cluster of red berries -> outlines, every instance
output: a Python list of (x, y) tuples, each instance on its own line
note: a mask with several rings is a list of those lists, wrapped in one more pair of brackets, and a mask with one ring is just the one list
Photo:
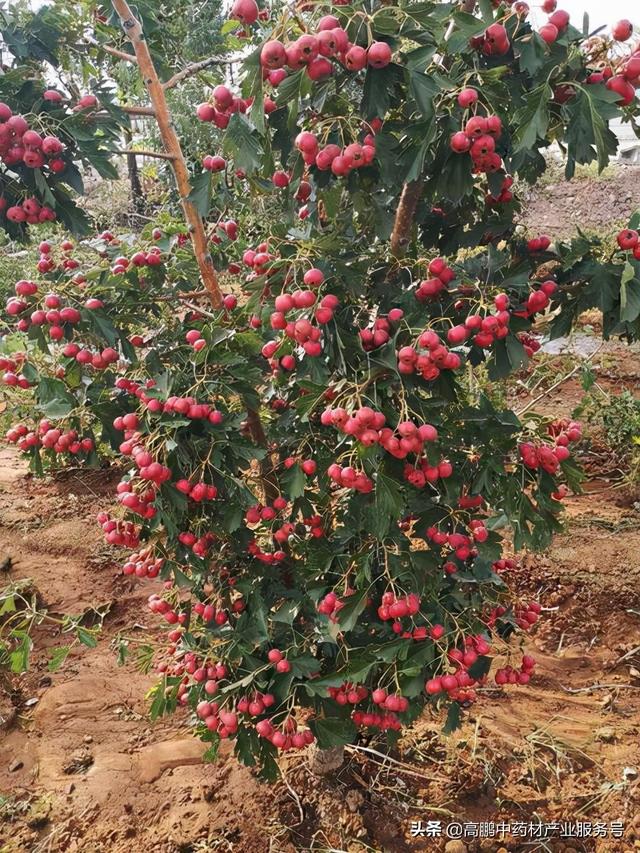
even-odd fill
[(158, 246), (153, 246), (147, 251), (139, 251), (133, 254), (130, 259), (124, 256), (120, 256), (115, 259), (111, 269), (112, 274), (124, 274), (132, 266), (139, 268), (146, 267), (155, 267), (162, 264), (162, 251)]
[(632, 229), (624, 229), (617, 235), (617, 241), (620, 248), (624, 251), (632, 251), (634, 258), (640, 260), (640, 236), (636, 230)]
[(199, 537), (189, 531), (184, 531), (178, 534), (179, 542), (194, 553), (197, 557), (205, 558), (216, 539), (214, 533), (208, 532)]
[(502, 123), (500, 117), (496, 115), (485, 116), (475, 115), (468, 120), (463, 130), (456, 133), (451, 137), (450, 144), (453, 151), (459, 154), (469, 153), (473, 162), (473, 169), (475, 173), (495, 173), (503, 167), (502, 157), (496, 152), (496, 142), (502, 134)]
[[(31, 313), (29, 318), (21, 318), (17, 328), (21, 331), (25, 331), (31, 326), (49, 325), (49, 337), (54, 341), (60, 341), (65, 335), (65, 326), (72, 327), (82, 320), (80, 312), (77, 308), (70, 306), (63, 307), (61, 297), (54, 293), (48, 293), (43, 300), (44, 307), (35, 310)], [(17, 295), (21, 297), (36, 295), (38, 288), (34, 282), (22, 280), (15, 285)], [(7, 304), (7, 312), (14, 315), (27, 309), (28, 305), (22, 298), (11, 298)]]
[(257, 504), (249, 508), (245, 514), (245, 519), (248, 524), (256, 524), (262, 521), (268, 522), (274, 520), (279, 512), (285, 510), (288, 505), (287, 500), (280, 496), (275, 498), (271, 506), (267, 505)]
[(515, 620), (518, 627), (527, 632), (538, 620), (542, 609), (539, 603), (535, 602), (529, 602), (531, 603), (516, 607), (514, 611)]
[[(233, 113), (246, 113), (253, 103), (253, 98), (244, 99), (233, 95), (230, 89), (224, 85), (218, 85), (212, 91), (213, 103), (206, 102), (199, 105), (196, 110), (197, 119), (215, 124), (218, 128), (223, 129), (228, 126), (230, 118)], [(224, 160), (221, 168), (224, 169)], [(213, 171), (219, 171), (220, 169), (213, 169)]]
[[(382, 731), (392, 730), (397, 731), (401, 730), (402, 726), (401, 722), (393, 712), (382, 714), (357, 710), (352, 712), (351, 718), (356, 725), (363, 726), (369, 728), (376, 728)], [(397, 697), (403, 699), (403, 703), (408, 701), (404, 697)]]
[(537, 445), (530, 442), (524, 443), (519, 446), (520, 455), (525, 465), (534, 470), (541, 468), (551, 474), (555, 474), (558, 470), (561, 463), (571, 457), (568, 448), (569, 444), (580, 440), (582, 433), (581, 425), (577, 422), (566, 420), (557, 421), (550, 425), (548, 431), (555, 441), (555, 447), (545, 444)]
[(127, 510), (146, 519), (154, 518), (157, 512), (153, 504), (156, 497), (156, 493), (154, 488), (148, 488), (143, 492), (139, 494), (134, 491), (134, 483), (131, 481), (122, 481), (116, 486), (117, 499)]
[(527, 249), (529, 252), (534, 254), (546, 251), (551, 246), (551, 238), (545, 235), (538, 236), (527, 241)]
[(94, 352), (73, 342), (71, 342), (63, 346), (62, 353), (65, 357), (74, 358), (75, 361), (83, 365), (90, 366), (97, 370), (104, 370), (119, 360), (119, 356), (116, 350), (111, 347), (106, 347), (100, 352)]
[(2, 383), (10, 387), (18, 387), (22, 389), (27, 389), (32, 386), (28, 379), (20, 372), (28, 359), (26, 353), (20, 352), (18, 353), (13, 353), (11, 357), (0, 356), (0, 371), (3, 371), (2, 378)]
[(426, 693), (433, 696), (446, 692), (450, 699), (465, 702), (475, 701), (475, 692), (470, 689), (480, 682), (469, 674), (468, 669), (475, 664), (479, 657), (489, 654), (491, 648), (489, 644), (481, 635), (465, 637), (464, 649), (454, 648), (450, 649), (447, 654), (448, 660), (456, 669), (455, 673), (447, 674), (429, 679), (425, 684)]
[(345, 606), (346, 602), (340, 599), (334, 591), (329, 591), (319, 602), (317, 606), (318, 612), (329, 617), (329, 621), (336, 623), (338, 620), (338, 615), (341, 609)]
[(409, 616), (414, 616), (419, 612), (420, 606), (420, 598), (415, 592), (399, 598), (392, 592), (387, 590), (382, 596), (380, 605), (377, 610), (379, 618), (383, 621), (400, 619)]
[(548, 280), (539, 285), (539, 289), (533, 291), (529, 296), (523, 310), (515, 312), (516, 316), (522, 316), (527, 317), (543, 311), (547, 308), (550, 303), (551, 296), (557, 291), (558, 287), (557, 283), (551, 280)]
[(261, 716), (266, 710), (274, 705), (275, 701), (275, 697), (270, 693), (261, 693), (256, 691), (250, 696), (244, 696), (237, 700), (236, 707), (237, 713), (247, 714), (253, 717)]
[(103, 511), (98, 514), (97, 520), (105, 534), (105, 539), (108, 544), (120, 546), (135, 549), (139, 547), (140, 542), (139, 538), (140, 530), (133, 522), (113, 519), (108, 513)]
[(158, 576), (164, 564), (163, 558), (154, 558), (149, 548), (139, 552), (130, 554), (122, 569), (124, 575), (130, 576), (134, 575), (139, 578), (154, 578)]
[(274, 667), (277, 673), (283, 674), (291, 671), (291, 663), (286, 659), (281, 651), (277, 649), (270, 649), (267, 655), (268, 660)]
[(187, 613), (178, 613), (167, 600), (155, 593), (150, 595), (147, 601), (148, 607), (152, 613), (161, 615), (170, 625), (185, 625), (188, 620)]
[[(430, 526), (426, 531), (425, 535), (427, 539), (440, 548), (445, 548), (451, 550), (457, 559), (464, 563), (478, 554), (475, 545), (486, 541), (489, 534), (484, 522), (479, 519), (469, 521), (471, 536), (458, 532), (448, 533), (440, 530), (434, 526)], [(447, 574), (454, 574), (457, 570), (457, 565), (447, 562), (444, 567)]]
[(485, 197), (485, 202), (490, 206), (494, 206), (498, 204), (505, 204), (511, 202), (515, 196), (511, 190), (515, 181), (511, 175), (505, 175), (501, 185), (500, 191), (498, 195), (488, 192)]
[(539, 339), (528, 333), (518, 333), (518, 338), (522, 344), (526, 354), (530, 359), (540, 350), (542, 345)]
[(563, 10), (559, 10), (555, 11), (555, 3), (548, 3), (546, 9), (543, 5), (543, 11), (554, 11), (548, 19), (547, 23), (540, 27), (539, 32), (540, 37), (548, 44), (552, 44), (566, 31), (570, 21), (569, 13)]
[(216, 486), (202, 482), (192, 483), (187, 478), (182, 478), (176, 482), (176, 488), (195, 502), (199, 502), (213, 500), (218, 496), (218, 490)]
[[(219, 221), (216, 226), (216, 231), (221, 232), (229, 241), (235, 241), (238, 237), (238, 223), (234, 220)], [(211, 237), (211, 242), (217, 245), (222, 244), (222, 238), (218, 233), (214, 233)], [(239, 265), (235, 264), (233, 269), (228, 271), (238, 273), (240, 270)]]
[(515, 684), (522, 685), (528, 684), (530, 680), (536, 665), (535, 659), (528, 655), (524, 655), (522, 659), (521, 667), (518, 671), (511, 666), (504, 667), (497, 670), (494, 677), (497, 685)]
[[(385, 42), (374, 41), (367, 48), (350, 43), (347, 33), (340, 25), (339, 19), (332, 15), (326, 15), (319, 20), (316, 35), (307, 33), (301, 36), (297, 40), (286, 45), (277, 40), (271, 40), (265, 43), (261, 50), (260, 59), (261, 64), (271, 82), (270, 72), (281, 69), (285, 66), (294, 71), (304, 68), (311, 80), (319, 80), (328, 76), (333, 72), (332, 59), (340, 62), (347, 70), (355, 72), (362, 70), (368, 65), (377, 68), (383, 68), (392, 61), (392, 48)], [(279, 83), (282, 77), (275, 77)]]
[(404, 316), (402, 309), (395, 308), (390, 310), (387, 317), (377, 317), (373, 323), (372, 328), (365, 328), (360, 330), (359, 334), (363, 348), (367, 353), (385, 344), (390, 340), (391, 324), (396, 323), (402, 320)]
[(94, 450), (95, 445), (93, 439), (88, 437), (80, 439), (76, 430), (72, 429), (65, 431), (52, 427), (49, 422), (42, 420), (39, 425), (37, 431), (30, 430), (23, 424), (19, 424), (10, 428), (6, 434), (6, 440), (10, 443), (16, 444), (21, 451), (26, 452), (34, 448), (42, 448), (57, 454), (67, 453), (75, 456), (82, 453), (89, 454)]
[(409, 420), (398, 423), (395, 431), (385, 426), (386, 419), (383, 413), (375, 411), (366, 405), (350, 414), (342, 407), (325, 409), (321, 416), (321, 423), (326, 426), (333, 426), (343, 433), (352, 436), (365, 446), (379, 444), (396, 458), (403, 459), (410, 453), (422, 454), (425, 443), (437, 440), (439, 434), (433, 426), (426, 424), (418, 426)]
[(497, 340), (505, 339), (509, 333), (509, 324), (512, 316), (506, 309), (509, 303), (508, 297), (504, 294), (498, 294), (494, 299), (497, 310), (495, 314), (488, 314), (483, 317), (477, 314), (471, 314), (467, 316), (463, 324), (455, 325), (447, 331), (447, 341), (454, 346), (461, 345), (471, 337), (474, 344), (482, 348), (488, 348)]
[[(420, 335), (417, 347), (409, 346), (402, 347), (398, 352), (398, 372), (404, 375), (408, 375), (418, 372), (427, 382), (437, 379), (442, 370), (457, 370), (461, 364), (461, 359), (459, 355), (450, 351), (443, 343), (438, 334), (431, 330), (427, 330)], [(419, 352), (418, 348), (427, 349), (427, 352)]]
[(474, 37), (470, 40), (470, 44), (474, 49), (482, 51), (484, 55), (491, 56), (502, 56), (509, 52), (510, 48), (510, 42), (506, 28), (502, 24), (494, 23), (489, 26), (480, 36)]
[(502, 558), (493, 562), (492, 567), (494, 571), (499, 574), (505, 571), (513, 570), (517, 568), (517, 563), (515, 560), (507, 558)]
[(425, 302), (437, 298), (442, 291), (446, 290), (447, 286), (456, 278), (456, 274), (443, 258), (435, 258), (428, 264), (428, 271), (432, 277), (428, 279), (421, 281), (415, 293), (416, 299), (421, 302)]
[[(516, 623), (521, 630), (528, 631), (538, 621), (542, 609), (539, 603), (535, 602), (516, 606), (514, 609), (514, 616)], [(507, 608), (501, 604), (492, 609), (485, 620), (485, 624), (490, 628), (494, 627), (499, 619), (507, 614)]]
[(297, 723), (294, 718), (288, 717), (281, 730), (275, 729), (271, 721), (267, 719), (261, 720), (256, 724), (256, 730), (259, 736), (269, 740), (279, 751), (288, 751), (292, 749), (302, 749), (314, 742), (315, 738), (310, 729), (297, 730)]
[(376, 150), (374, 133), (367, 133), (364, 137), (362, 143), (355, 142), (343, 147), (333, 143), (328, 144), (321, 148), (317, 137), (312, 132), (302, 131), (296, 138), (296, 146), (301, 153), (306, 164), (313, 165), (320, 171), (330, 171), (337, 177), (344, 177), (354, 170), (370, 165), (374, 161)]
[[(283, 550), (278, 550), (272, 553), (264, 551), (255, 540), (250, 542), (247, 548), (248, 553), (256, 559), (268, 565), (271, 565), (279, 563), (286, 559), (286, 554)], [(290, 526), (293, 533), (294, 525), (284, 525), (278, 533), (284, 533)]]
[(351, 466), (343, 467), (336, 463), (332, 463), (329, 467), (327, 473), (331, 480), (335, 483), (344, 488), (352, 489), (363, 494), (370, 494), (374, 489), (374, 482), (363, 472), (358, 472)]
[(349, 704), (355, 705), (368, 698), (369, 694), (368, 688), (364, 685), (360, 685), (349, 682), (345, 682), (340, 687), (327, 687), (328, 696), (342, 706)]
[[(63, 171), (66, 167), (65, 161), (59, 156), (64, 151), (64, 146), (58, 137), (50, 135), (44, 137), (29, 127), (29, 123), (25, 117), (18, 114), (14, 115), (12, 110), (6, 103), (0, 103), (0, 157), (7, 166), (23, 165), (32, 169), (40, 169), (48, 165), (50, 171), (57, 174)], [(13, 219), (13, 221), (29, 221), (29, 224), (37, 224), (38, 218), (33, 222), (23, 219)], [(7, 212), (8, 218), (12, 218), (10, 214), (11, 208)], [(27, 216), (34, 216), (31, 212)]]
[(196, 714), (202, 720), (209, 731), (216, 732), (220, 738), (225, 739), (236, 733), (238, 729), (238, 724), (237, 715), (233, 712), (220, 709), (218, 703), (214, 702), (202, 701), (196, 706)]

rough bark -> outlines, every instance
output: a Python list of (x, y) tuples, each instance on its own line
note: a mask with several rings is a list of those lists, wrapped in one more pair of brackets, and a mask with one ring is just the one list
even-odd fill
[(418, 203), (422, 193), (424, 184), (422, 180), (417, 180), (404, 185), (397, 208), (390, 246), (393, 258), (402, 258), (406, 253), (411, 237), (411, 232)]

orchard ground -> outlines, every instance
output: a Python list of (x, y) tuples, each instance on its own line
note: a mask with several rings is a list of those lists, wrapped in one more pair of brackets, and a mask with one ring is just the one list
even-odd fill
[[(566, 820), (625, 821), (626, 839), (549, 844), (548, 851), (627, 851), (640, 845), (640, 497), (632, 488), (620, 486), (615, 458), (596, 432), (582, 460), (589, 474), (585, 495), (567, 498), (568, 528), (543, 557), (524, 556), (517, 576), (521, 594), (541, 601), (546, 613), (526, 642), (540, 664), (529, 690), (488, 688), (453, 736), (442, 736), (442, 719), (426, 715), (387, 760), (380, 754), (350, 749), (343, 769), (323, 780), (311, 775), (304, 752), (283, 757), (284, 780), (273, 788), (260, 783), (225, 751), (218, 765), (201, 764), (202, 744), (191, 736), (185, 715), (150, 725), (143, 692), (154, 683), (131, 663), (118, 667), (114, 647), (119, 636), (142, 637), (160, 628), (151, 614), (138, 622), (155, 581), (140, 582), (121, 576), (117, 559), (102, 543), (95, 521), (96, 511), (110, 506), (118, 471), (68, 472), (46, 482), (31, 479), (12, 449), (0, 453), (0, 563), (6, 554), (13, 562), (2, 583), (29, 578), (41, 604), (52, 613), (78, 613), (96, 606), (106, 613), (101, 639), (95, 648), (76, 647), (58, 673), (47, 672), (47, 656), (65, 639), (44, 626), (36, 631), (33, 666), (2, 705), (0, 756), (0, 849), (5, 853), (52, 851), (156, 852), (233, 850), (237, 853), (308, 850), (399, 851), (445, 849), (445, 841), (410, 839), (410, 821)], [(607, 392), (638, 391), (640, 353), (612, 342), (590, 359), (599, 386)], [(574, 355), (547, 356), (538, 374), (512, 387), (514, 409), (520, 410), (572, 368)], [(537, 403), (536, 410), (568, 416), (585, 396), (577, 373)], [(526, 849), (509, 840), (454, 848), (459, 851)], [(580, 190), (576, 192), (618, 193), (604, 182)]]

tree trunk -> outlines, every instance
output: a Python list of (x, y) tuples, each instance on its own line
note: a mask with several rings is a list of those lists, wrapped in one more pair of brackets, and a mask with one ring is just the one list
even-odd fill
[(423, 180), (418, 180), (404, 185), (396, 212), (390, 247), (393, 258), (402, 258), (406, 253), (410, 242), (413, 223), (418, 203), (423, 190)]
[[(145, 207), (145, 201), (137, 162), (136, 155), (130, 153), (126, 155), (127, 163), (127, 169), (130, 187), (131, 204), (136, 214), (143, 214)], [(125, 141), (125, 147), (130, 149), (132, 142), (132, 133), (126, 129), (124, 133)]]

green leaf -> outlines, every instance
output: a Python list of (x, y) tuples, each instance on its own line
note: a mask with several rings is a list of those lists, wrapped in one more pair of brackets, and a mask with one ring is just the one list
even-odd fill
[(433, 99), (439, 90), (438, 84), (430, 77), (412, 68), (408, 68), (407, 72), (409, 79), (409, 90), (419, 110), (426, 119), (433, 119), (434, 111)]
[(42, 413), (48, 418), (55, 419), (61, 418), (67, 416), (74, 408), (76, 402), (74, 398), (67, 390), (63, 382), (59, 380), (43, 377), (38, 384), (36, 393)]
[(634, 322), (640, 315), (640, 279), (637, 277), (635, 268), (627, 261), (622, 274), (620, 292), (620, 319), (624, 322)]
[(333, 718), (318, 718), (309, 722), (310, 727), (317, 739), (318, 745), (321, 749), (327, 749), (336, 746), (345, 745), (353, 742), (357, 735), (357, 730), (353, 722), (347, 719)]
[(518, 126), (514, 136), (514, 152), (536, 148), (537, 140), (544, 140), (547, 133), (550, 119), (549, 112), (549, 105), (553, 98), (553, 91), (550, 85), (545, 83), (528, 94), (525, 107), (516, 113), (515, 119)]
[(208, 171), (204, 171), (190, 180), (192, 188), (187, 198), (194, 204), (202, 217), (206, 217), (211, 207), (212, 187), (211, 173)]
[(20, 641), (9, 655), (9, 661), (11, 672), (18, 674), (28, 671), (29, 666), (29, 659), (32, 643), (28, 633), (24, 632), (20, 637)]
[(449, 706), (446, 720), (442, 730), (444, 734), (451, 734), (459, 728), (461, 724), (461, 716), (460, 707), (457, 702), (454, 702)]
[(93, 648), (97, 647), (97, 637), (95, 633), (82, 627), (78, 627), (76, 632), (79, 641), (84, 645)]
[(253, 173), (260, 164), (264, 152), (257, 131), (247, 118), (242, 113), (233, 113), (224, 135), (224, 150), (233, 157), (236, 168), (241, 168), (247, 173)]
[(338, 616), (338, 623), (342, 632), (351, 631), (356, 624), (359, 616), (366, 607), (368, 594), (368, 590), (366, 589), (347, 597), (346, 596), (344, 607), (340, 609)]
[(61, 646), (54, 649), (48, 662), (47, 667), (50, 672), (55, 672), (60, 668), (67, 658), (71, 650), (70, 646)]

